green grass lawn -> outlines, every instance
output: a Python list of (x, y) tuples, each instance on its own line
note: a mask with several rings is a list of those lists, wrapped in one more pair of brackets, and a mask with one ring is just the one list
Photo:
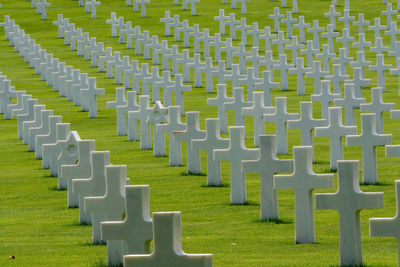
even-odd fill
[[(10, 79), (17, 90), (25, 90), (57, 115), (62, 115), (63, 121), (71, 123), (71, 129), (78, 131), (82, 139), (96, 139), (96, 151), (110, 150), (112, 164), (127, 164), (131, 184), (150, 184), (150, 211), (182, 211), (182, 246), (186, 253), (212, 253), (214, 266), (336, 266), (339, 261), (339, 235), (338, 214), (334, 211), (315, 211), (316, 244), (298, 244), (294, 240), (294, 193), (288, 190), (279, 190), (280, 222), (259, 222), (259, 176), (247, 175), (248, 205), (229, 205), (229, 164), (223, 163), (223, 187), (207, 187), (205, 175), (194, 176), (186, 174), (186, 165), (181, 167), (168, 167), (168, 157), (154, 157), (152, 151), (140, 151), (139, 142), (127, 141), (127, 137), (116, 136), (116, 111), (105, 108), (106, 102), (115, 98), (115, 85), (113, 79), (106, 79), (105, 73), (100, 73), (68, 46), (63, 45), (63, 39), (57, 39), (57, 27), (51, 24), (60, 12), (78, 27), (122, 54), (150, 63), (141, 56), (137, 56), (116, 38), (112, 38), (110, 26), (106, 23), (111, 11), (146, 30), (182, 48), (183, 42), (175, 43), (172, 37), (164, 37), (164, 25), (159, 22), (165, 10), (170, 10), (172, 15), (179, 14), (182, 19), (188, 19), (190, 24), (199, 24), (201, 28), (210, 28), (210, 33), (218, 32), (218, 23), (212, 19), (218, 15), (218, 9), (225, 8), (225, 15), (235, 11), (237, 20), (241, 17), (240, 9), (232, 10), (230, 4), (222, 5), (220, 1), (202, 0), (197, 6), (197, 16), (191, 18), (190, 11), (182, 11), (180, 6), (174, 6), (172, 0), (153, 0), (147, 9), (148, 18), (140, 18), (140, 14), (125, 6), (125, 1), (103, 1), (97, 9), (97, 19), (93, 20), (78, 5), (78, 1), (64, 0), (53, 1), (48, 9), (48, 20), (42, 21), (28, 1), (4, 0), (0, 9), (0, 16), (8, 15), (38, 43), (57, 58), (97, 79), (97, 88), (106, 88), (106, 96), (98, 96), (98, 119), (88, 119), (88, 114), (61, 97), (43, 82), (4, 39), (4, 30), (0, 28), (0, 71)], [(17, 136), (17, 120), (0, 121), (0, 266), (103, 266), (106, 261), (106, 246), (91, 244), (91, 227), (78, 225), (78, 209), (67, 209), (66, 191), (58, 191), (56, 178), (49, 176), (49, 171), (41, 169), (41, 164)], [(399, 176), (398, 159), (385, 157), (384, 148), (378, 148), (379, 185), (360, 186), (364, 192), (385, 192), (385, 210), (366, 210), (361, 213), (363, 256), (365, 266), (393, 266), (397, 264), (397, 242), (391, 238), (369, 238), (368, 217), (393, 217), (396, 212), (396, 203), (394, 182)], [(195, 88), (184, 97), (186, 111), (200, 110), (201, 128), (205, 127), (204, 119), (217, 117), (216, 108), (207, 106), (207, 98), (217, 94), (205, 94), (205, 88)], [(248, 3), (247, 23), (258, 21), (261, 28), (272, 23), (268, 16), (280, 2), (253, 0)], [(303, 15), (310, 24), (315, 19), (320, 20), (320, 26), (326, 26), (328, 20), (322, 13), (329, 12), (330, 0), (317, 1), (299, 1), (299, 15)], [(273, 96), (288, 96), (288, 112), (298, 112), (300, 101), (309, 101), (313, 90), (313, 80), (306, 78), (306, 96), (296, 96), (296, 76), (290, 75), (289, 85), (291, 89), (287, 92), (273, 91)], [(327, 138), (315, 138), (315, 160), (314, 169), (316, 173), (329, 173), (329, 144)], [(367, 20), (372, 21), (385, 7), (380, 0), (353, 0), (351, 6), (353, 15), (363, 12)], [(397, 77), (386, 75), (386, 90), (383, 101), (396, 103), (396, 108), (400, 108)], [(384, 113), (384, 132), (393, 134), (393, 144), (400, 144), (399, 121), (389, 119), (389, 113)], [(300, 146), (300, 131), (289, 130), (289, 155), (278, 156), (282, 158), (293, 158), (291, 146)], [(345, 159), (359, 160), (361, 170), (361, 149), (356, 147), (344, 147)], [(247, 146), (252, 147), (252, 120), (246, 119)], [(366, 76), (372, 79), (372, 87), (376, 87), (376, 73), (366, 71)], [(364, 88), (363, 95), (369, 103), (371, 88)], [(206, 156), (202, 153), (202, 172), (206, 174)], [(274, 126), (266, 123), (266, 133), (274, 133)], [(314, 116), (319, 117), (320, 106), (314, 103)], [(375, 62), (375, 55), (367, 52), (367, 59)], [(372, 42), (375, 36), (367, 31), (366, 38)], [(341, 0), (336, 10), (343, 12), (343, 4)], [(233, 125), (233, 113), (228, 113), (230, 125)], [(385, 57), (386, 63), (394, 64), (393, 58)], [(390, 37), (384, 36), (386, 45), (390, 45)], [(352, 35), (357, 37), (357, 29), (352, 27)], [(335, 188), (316, 192), (335, 192)], [(355, 58), (356, 50), (352, 48), (350, 54)], [(279, 80), (279, 73), (275, 73), (275, 81)], [(16, 256), (15, 261), (7, 258), (12, 255)], [(290, 6), (281, 13), (292, 10)], [(382, 25), (387, 21), (381, 17)], [(344, 26), (338, 23), (338, 30)], [(232, 87), (228, 84), (229, 94)], [(336, 53), (340, 45), (336, 44)], [(186, 159), (185, 151), (182, 157)]]

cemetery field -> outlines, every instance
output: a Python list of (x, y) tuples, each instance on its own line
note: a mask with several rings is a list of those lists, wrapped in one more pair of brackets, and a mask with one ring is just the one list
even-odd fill
[[(187, 253), (213, 253), (213, 266), (339, 266), (339, 215), (335, 210), (314, 210), (316, 244), (295, 244), (294, 193), (290, 190), (279, 190), (279, 221), (260, 221), (260, 180), (257, 174), (246, 174), (247, 203), (243, 205), (230, 205), (230, 165), (226, 162), (222, 163), (222, 186), (207, 187), (206, 154), (202, 152), (202, 175), (187, 175), (185, 143), (182, 149), (183, 166), (170, 168), (168, 157), (153, 157), (153, 150), (140, 150), (139, 141), (128, 141), (127, 136), (116, 136), (116, 109), (106, 109), (106, 101), (114, 101), (116, 84), (78, 55), (57, 36), (58, 28), (52, 24), (60, 13), (106, 46), (142, 63), (153, 63), (118, 42), (118, 38), (111, 37), (111, 27), (106, 22), (112, 12), (153, 35), (158, 35), (160, 40), (167, 39), (170, 45), (178, 45), (181, 52), (184, 42), (175, 42), (173, 37), (164, 37), (164, 24), (159, 22), (166, 10), (182, 19), (188, 19), (190, 24), (199, 24), (201, 29), (209, 27), (211, 35), (218, 31), (220, 25), (214, 19), (220, 9), (225, 9), (225, 14), (235, 13), (237, 19), (241, 19), (240, 8), (231, 10), (230, 1), (224, 5), (220, 1), (202, 0), (197, 5), (197, 16), (190, 16), (190, 10), (182, 11), (181, 5), (173, 5), (173, 0), (152, 0), (147, 7), (147, 18), (142, 18), (122, 1), (103, 1), (97, 8), (97, 18), (93, 19), (73, 0), (53, 0), (47, 9), (48, 19), (43, 21), (28, 1), (3, 0), (0, 10), (1, 22), (7, 14), (33, 39), (56, 58), (96, 78), (98, 88), (104, 88), (106, 93), (97, 97), (98, 117), (89, 119), (88, 114), (53, 90), (24, 61), (4, 37), (4, 28), (0, 26), (0, 70), (12, 83), (16, 90), (24, 90), (57, 115), (62, 115), (62, 122), (71, 123), (71, 130), (77, 131), (82, 139), (94, 139), (96, 151), (110, 151), (112, 165), (127, 165), (127, 172), (131, 185), (149, 184), (150, 188), (150, 212), (182, 211), (182, 248)], [(78, 219), (79, 209), (67, 209), (67, 192), (57, 190), (57, 177), (51, 177), (48, 169), (43, 171), (41, 160), (35, 160), (35, 153), (30, 151), (17, 136), (17, 119), (0, 121), (0, 266), (106, 266), (106, 246), (91, 244), (91, 226), (79, 225)], [(365, 266), (395, 266), (399, 259), (396, 239), (369, 237), (369, 218), (392, 217), (396, 214), (395, 180), (400, 178), (399, 158), (385, 156), (385, 147), (377, 147), (377, 155), (379, 184), (375, 185), (360, 185), (363, 192), (384, 192), (384, 209), (362, 210), (361, 215), (363, 262)], [(185, 111), (200, 111), (200, 129), (205, 129), (205, 118), (217, 118), (217, 107), (207, 105), (207, 98), (215, 98), (217, 79), (214, 80), (214, 93), (206, 93), (204, 76), (201, 88), (193, 88), (193, 74), (191, 78), (192, 91), (184, 93)], [(308, 101), (314, 92), (314, 80), (305, 78), (305, 95), (297, 96), (295, 75), (289, 75), (289, 90), (284, 92), (276, 89), (272, 90), (272, 97), (287, 96), (288, 113), (299, 113), (299, 102)], [(328, 137), (314, 137), (315, 162), (313, 168), (316, 174), (331, 173), (335, 174), (335, 188), (314, 190), (318, 193), (337, 192), (337, 174), (330, 170)], [(308, 24), (317, 18), (321, 27), (326, 27), (330, 19), (323, 14), (329, 12), (330, 0), (300, 0), (298, 13), (293, 17), (304, 16)], [(261, 30), (267, 25), (273, 26), (273, 21), (268, 18), (281, 3), (259, 0), (252, 0), (247, 3), (247, 23), (258, 22)], [(352, 0), (350, 14), (364, 13), (365, 19), (372, 22), (379, 15), (382, 23), (387, 22), (380, 12), (386, 8), (381, 0)], [(382, 101), (395, 104), (395, 109), (400, 109), (398, 77), (386, 73), (386, 88)], [(392, 134), (392, 145), (400, 144), (400, 120), (390, 119), (389, 112), (383, 112), (384, 134)], [(300, 146), (300, 130), (288, 130), (289, 155), (277, 155), (281, 159), (293, 159), (293, 146)], [(362, 154), (360, 147), (346, 146), (344, 141), (344, 160), (360, 160), (360, 183), (361, 179)], [(371, 100), (371, 87), (377, 87), (376, 73), (366, 70), (365, 75), (371, 79), (371, 86), (365, 87), (362, 93), (368, 104)], [(246, 147), (253, 148), (253, 120), (246, 116)], [(313, 118), (321, 117), (320, 103), (313, 103)], [(266, 134), (275, 134), (275, 124), (265, 123)], [(357, 134), (360, 134), (360, 110), (356, 109)], [(234, 112), (228, 111), (229, 126), (234, 126)], [(376, 64), (375, 53), (366, 52), (367, 59)], [(374, 41), (374, 32), (366, 31), (367, 41)], [(385, 57), (385, 64), (395, 64), (393, 57)], [(343, 1), (338, 1), (337, 11), (343, 12)], [(232, 84), (227, 82), (228, 95), (232, 96)], [(291, 0), (287, 8), (280, 9), (283, 14), (291, 10)], [(384, 44), (390, 46), (390, 37), (384, 36)], [(356, 48), (350, 48), (350, 56), (356, 57)], [(357, 37), (357, 28), (351, 27), (352, 34)], [(274, 81), (279, 81), (279, 72), (275, 71)], [(273, 45), (274, 59), (279, 47)], [(263, 45), (260, 45), (260, 54), (264, 55)], [(307, 33), (307, 39), (312, 39), (312, 33)], [(251, 50), (251, 36), (247, 49)], [(344, 26), (338, 21), (338, 30)], [(292, 55), (287, 51), (289, 63)], [(335, 53), (341, 45), (335, 45)], [(326, 40), (321, 38), (321, 47)], [(221, 134), (227, 139), (229, 134)], [(293, 34), (299, 34), (295, 28)]]

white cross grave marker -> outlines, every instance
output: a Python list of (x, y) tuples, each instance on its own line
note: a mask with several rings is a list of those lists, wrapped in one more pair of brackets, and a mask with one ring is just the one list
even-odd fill
[(243, 107), (242, 110), (243, 116), (251, 116), (253, 117), (254, 129), (254, 146), (257, 147), (259, 146), (259, 136), (264, 134), (264, 128), (263, 115), (272, 113), (275, 111), (275, 107), (269, 107), (271, 106), (266, 107), (264, 104), (264, 95), (263, 97), (264, 92), (253, 92), (253, 101), (252, 106), (248, 107)]
[(243, 160), (256, 160), (259, 156), (259, 150), (255, 149), (247, 149), (244, 144), (245, 134), (245, 126), (234, 126), (229, 128), (229, 132), (230, 138), (229, 142), (229, 147), (225, 149), (214, 149), (213, 156), (214, 154), (214, 160), (219, 161), (225, 160), (230, 162), (230, 187), (231, 185), (230, 202), (232, 204), (242, 204), (246, 203), (246, 183), (244, 174), (242, 169), (241, 162)]
[(314, 215), (313, 198), (312, 190), (319, 188), (332, 188), (334, 185), (334, 174), (315, 174), (313, 171), (313, 154), (311, 146), (298, 146), (293, 148), (294, 160), (294, 165), (293, 174), (287, 175), (274, 175), (274, 187), (277, 189), (292, 189), (295, 194), (295, 237), (296, 243), (315, 243)]
[(390, 145), (392, 139), (390, 134), (376, 134), (376, 123), (375, 121), (376, 115), (372, 113), (373, 114), (361, 114), (361, 122), (362, 132), (358, 135), (346, 135), (346, 146), (362, 146), (362, 179), (363, 183), (370, 184), (374, 184), (378, 183), (377, 165), (376, 152), (376, 147), (379, 146)]
[(348, 161), (340, 160), (338, 163), (338, 190), (334, 193), (316, 194), (316, 209), (336, 209), (339, 213), (339, 243), (340, 265), (358, 265), (362, 264), (361, 234), (360, 219), (360, 213), (362, 209), (372, 209), (383, 208), (383, 193), (365, 193), (360, 190), (359, 185), (359, 178), (358, 161)]
[(279, 160), (276, 156), (276, 137), (273, 135), (259, 135), (260, 151), (260, 157), (256, 160), (242, 160), (242, 169), (244, 174), (249, 173), (259, 173), (260, 177), (260, 220), (273, 220), (279, 218), (279, 213), (277, 193), (273, 183), (273, 175), (280, 172), (288, 172), (293, 170), (293, 160)]
[(220, 119), (206, 119), (206, 135), (204, 139), (196, 139), (192, 140), (191, 145), (193, 150), (205, 150), (207, 154), (207, 185), (212, 186), (216, 186), (221, 185), (221, 178), (220, 161), (214, 160), (213, 155), (213, 151), (216, 149), (224, 149), (229, 147), (229, 139), (222, 139), (220, 136), (220, 127), (219, 123)]
[(126, 218), (122, 221), (105, 221), (101, 223), (101, 232), (103, 240), (123, 240), (121, 255), (125, 255), (138, 253), (137, 254), (151, 253), (150, 244), (153, 237), (152, 221), (149, 215), (149, 185), (133, 185), (131, 186), (125, 186), (125, 196)]
[(345, 125), (350, 126), (356, 126), (354, 109), (359, 108), (360, 108), (360, 105), (365, 103), (367, 99), (363, 98), (359, 98), (355, 96), (355, 89), (354, 84), (349, 83), (345, 83), (344, 86), (344, 97), (341, 99), (334, 99), (334, 106), (339, 107), (343, 107), (345, 112)]
[(105, 166), (110, 165), (110, 151), (93, 151), (90, 153), (91, 163), (91, 175), (87, 178), (80, 178), (72, 179), (72, 192), (78, 195), (79, 201), (79, 223), (88, 222), (92, 222), (92, 243), (97, 244), (102, 243), (100, 224), (101, 221), (105, 219), (104, 217), (97, 214), (92, 214), (84, 212), (84, 198), (86, 197), (104, 195), (106, 191)]
[[(400, 242), (399, 229), (400, 223), (399, 219), (400, 199), (400, 181), (396, 179), (395, 183), (396, 191), (396, 215), (391, 218), (369, 218), (369, 231), (371, 237), (392, 237), (396, 238), (398, 243)], [(399, 259), (399, 265), (400, 263), (400, 257)]]
[[(126, 172), (126, 165), (110, 165), (105, 167), (106, 174), (105, 178), (106, 180), (106, 190), (105, 194), (101, 196), (85, 197), (84, 202), (84, 211), (88, 213), (97, 214), (103, 217), (106, 221), (112, 221), (121, 220), (124, 212), (125, 212), (125, 196), (124, 187), (127, 183)], [(117, 265), (121, 264), (123, 259), (121, 253), (122, 240), (107, 240), (107, 265)]]
[[(185, 141), (187, 145), (187, 170), (189, 174), (200, 174), (201, 172), (200, 152), (199, 149), (193, 149), (191, 144), (193, 139), (204, 139), (206, 136), (206, 131), (201, 130), (199, 126), (199, 112), (198, 111), (194, 112), (186, 112), (186, 129), (182, 131), (173, 131), (173, 137), (174, 141), (179, 143), (179, 146), (181, 146), (182, 141)], [(177, 164), (181, 166), (181, 161)]]
[(372, 88), (371, 91), (371, 103), (367, 103), (363, 104), (360, 105), (360, 111), (362, 112), (366, 112), (375, 113), (376, 115), (376, 133), (381, 134), (383, 134), (384, 130), (383, 129), (383, 122), (382, 113), (385, 111), (389, 111), (394, 109), (395, 107), (394, 103), (384, 103), (383, 100), (383, 89), (381, 88)]
[(287, 154), (288, 152), (287, 124), (287, 120), (294, 120), (298, 118), (298, 114), (294, 113), (287, 113), (287, 97), (276, 97), (275, 99), (276, 111), (272, 114), (265, 114), (263, 118), (264, 123), (275, 123), (276, 127), (277, 145), (277, 154)]
[(329, 107), (328, 125), (323, 127), (315, 127), (315, 135), (318, 137), (329, 137), (330, 145), (330, 170), (337, 170), (337, 161), (343, 159), (343, 144), (342, 140), (344, 136), (348, 135), (355, 134), (357, 130), (357, 126), (342, 126), (342, 111), (341, 107)]
[(183, 252), (181, 245), (181, 216), (180, 212), (153, 212), (153, 238), (154, 250), (152, 254), (148, 255), (143, 255), (139, 254), (135, 255), (128, 255), (124, 257), (124, 266), (130, 267), (135, 266), (147, 267), (154, 266), (181, 266), (204, 267), (212, 267), (212, 254), (187, 254)]

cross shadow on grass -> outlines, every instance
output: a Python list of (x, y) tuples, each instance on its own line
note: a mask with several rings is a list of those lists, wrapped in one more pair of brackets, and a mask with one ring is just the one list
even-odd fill
[(207, 176), (207, 174), (202, 172), (200, 173), (195, 173), (185, 172), (181, 172), (180, 175), (185, 176)]
[(365, 186), (391, 186), (394, 184), (382, 182), (375, 183), (361, 182), (360, 185)]
[(212, 185), (202, 184), (201, 187), (208, 188), (220, 188), (229, 187), (229, 184), (223, 184), (223, 183), (219, 185)]
[(49, 190), (52, 191), (66, 191), (66, 189), (59, 189), (56, 185), (54, 186), (49, 187)]
[(89, 267), (123, 267), (123, 265), (122, 264), (116, 265), (107, 265), (107, 263), (106, 262), (102, 260), (99, 260), (97, 261), (92, 265)]
[(361, 264), (359, 265), (353, 265), (349, 264), (351, 265), (328, 265), (331, 267), (369, 267), (370, 265)]
[(235, 203), (230, 203), (229, 206), (260, 206), (259, 203), (251, 201), (245, 201), (247, 202), (237, 204)]
[(90, 226), (92, 225), (84, 222), (85, 223), (79, 223), (79, 221), (74, 221), (74, 222), (69, 225), (72, 226), (76, 226), (83, 227), (81, 226), (85, 227)]
[(293, 220), (287, 219), (283, 219), (278, 218), (274, 219), (269, 219), (255, 220), (256, 223), (269, 224), (292, 224), (294, 223)]
[(88, 240), (89, 241), (81, 242), (78, 244), (81, 246), (104, 246), (108, 243), (104, 242), (96, 242), (94, 243)]

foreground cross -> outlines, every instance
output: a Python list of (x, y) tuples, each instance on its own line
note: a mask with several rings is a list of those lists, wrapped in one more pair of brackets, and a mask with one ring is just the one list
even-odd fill
[(315, 241), (314, 216), (313, 201), (313, 190), (319, 188), (332, 188), (334, 185), (334, 178), (333, 174), (315, 174), (313, 171), (313, 153), (312, 155), (313, 148), (310, 146), (302, 146), (298, 147), (293, 147), (294, 161), (294, 170), (292, 175), (274, 175), (274, 185), (276, 189), (292, 189), (295, 193), (295, 237), (296, 243), (314, 243)]
[(125, 187), (125, 196), (126, 218), (122, 221), (105, 221), (101, 223), (101, 234), (103, 240), (122, 240), (123, 242), (121, 253), (123, 255), (138, 253), (139, 254), (150, 253), (150, 243), (153, 238), (152, 225), (152, 221), (149, 215), (149, 185), (129, 185)]
[[(110, 165), (105, 167), (106, 169), (106, 193), (102, 196), (84, 197), (84, 211), (88, 213), (96, 214), (103, 217), (105, 221), (116, 220), (120, 220), (125, 212), (125, 195), (122, 189), (127, 183), (126, 172), (126, 165)], [(120, 254), (121, 246), (121, 240), (107, 240), (107, 265), (116, 265), (121, 264), (123, 255)]]
[(149, 267), (152, 266), (180, 266), (203, 267), (212, 267), (212, 254), (187, 254), (183, 252), (181, 244), (181, 212), (153, 212), (153, 231), (154, 249), (152, 254), (142, 255), (139, 254), (135, 255), (128, 255), (124, 256), (124, 266), (128, 267), (133, 266)]
[[(396, 192), (396, 213), (395, 217), (391, 218), (371, 218), (369, 221), (370, 237), (392, 237), (396, 238), (398, 243), (398, 247), (400, 248), (400, 219), (399, 215), (400, 203), (400, 180), (395, 180)], [(400, 265), (400, 257), (399, 259), (399, 267)]]
[(106, 191), (105, 166), (110, 165), (110, 151), (93, 151), (90, 153), (92, 169), (91, 170), (91, 176), (88, 178), (78, 178), (72, 180), (72, 193), (79, 195), (79, 223), (88, 222), (92, 222), (92, 243), (97, 244), (103, 243), (102, 242), (100, 227), (100, 223), (104, 220), (104, 217), (97, 214), (84, 213), (84, 197), (104, 195)]
[(359, 176), (358, 161), (348, 161), (340, 160), (338, 163), (338, 190), (334, 193), (316, 194), (316, 209), (333, 209), (339, 211), (339, 243), (340, 265), (349, 265), (356, 266), (362, 264), (361, 234), (360, 219), (360, 213), (362, 209), (374, 209), (383, 208), (384, 201), (383, 198), (383, 193), (365, 193), (360, 190), (359, 185)]

